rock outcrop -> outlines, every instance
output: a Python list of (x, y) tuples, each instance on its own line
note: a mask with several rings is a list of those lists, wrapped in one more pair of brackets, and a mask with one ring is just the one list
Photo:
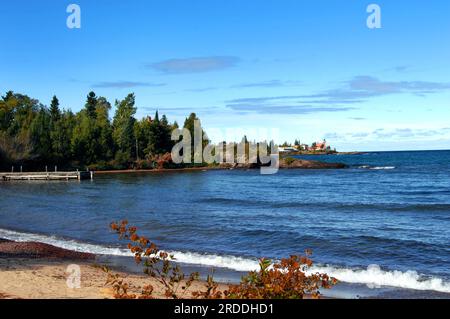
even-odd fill
[(345, 164), (341, 163), (331, 163), (316, 161), (304, 160), (300, 159), (288, 158), (283, 158), (285, 159), (280, 159), (280, 168), (285, 169), (341, 169), (349, 167)]
[[(279, 166), (280, 169), (339, 169), (348, 168), (347, 164), (339, 163), (331, 163), (316, 161), (305, 160), (292, 158), (284, 158), (280, 159)], [(225, 169), (258, 169), (263, 165), (255, 163), (239, 164), (231, 164), (223, 163), (218, 167)]]

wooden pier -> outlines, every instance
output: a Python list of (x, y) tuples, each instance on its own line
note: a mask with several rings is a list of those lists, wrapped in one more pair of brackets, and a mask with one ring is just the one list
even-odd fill
[(73, 172), (33, 172), (13, 173), (15, 172), (7, 173), (0, 173), (0, 181), (54, 181), (85, 180), (89, 179), (93, 180), (93, 172), (87, 171), (79, 172), (81, 171), (75, 171)]

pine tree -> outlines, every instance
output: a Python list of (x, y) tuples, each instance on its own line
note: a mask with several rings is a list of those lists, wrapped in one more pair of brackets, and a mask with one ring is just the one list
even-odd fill
[(59, 106), (59, 101), (57, 97), (55, 96), (53, 96), (50, 106), (50, 113), (51, 119), (53, 123), (57, 122), (60, 118), (61, 116), (61, 112)]
[(116, 154), (116, 159), (122, 162), (126, 160), (130, 161), (133, 159), (135, 152), (135, 141), (134, 128), (135, 120), (134, 116), (136, 112), (135, 103), (135, 98), (134, 94), (129, 94), (123, 101), (116, 100), (116, 112), (113, 121), (113, 133), (112, 133), (114, 142), (117, 146), (118, 150)]
[(96, 111), (97, 99), (96, 94), (92, 91), (88, 94), (87, 99), (85, 106), (85, 107), (87, 111), (87, 115), (92, 118), (95, 118), (96, 116)]
[(99, 139), (98, 140), (98, 147), (99, 153), (97, 157), (102, 160), (105, 161), (109, 160), (113, 158), (114, 150), (114, 145), (112, 137), (112, 129), (109, 117), (109, 112), (111, 108), (111, 104), (103, 97), (99, 97), (97, 101), (96, 110), (96, 116), (95, 125), (98, 132)]

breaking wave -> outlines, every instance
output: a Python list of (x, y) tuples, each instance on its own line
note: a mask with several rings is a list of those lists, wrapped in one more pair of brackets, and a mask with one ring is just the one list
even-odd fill
[(392, 170), (397, 168), (394, 166), (377, 166), (363, 165), (359, 165), (361, 166), (356, 166), (361, 169), (378, 170)]
[[(383, 270), (379, 265), (371, 265), (364, 269), (343, 268), (332, 266), (322, 266), (318, 265), (311, 268), (308, 272), (313, 273), (319, 272), (324, 273), (336, 278), (340, 281), (348, 283), (361, 284), (365, 284), (373, 288), (384, 286), (417, 290), (428, 290), (446, 293), (450, 293), (450, 282), (441, 278), (422, 275), (417, 272), (412, 270), (403, 272), (394, 270)], [(110, 247), (71, 240), (62, 239), (54, 236), (50, 236), (12, 231), (10, 230), (0, 229), (0, 238), (21, 242), (26, 241), (31, 241), (40, 242), (53, 245), (62, 248), (80, 252), (91, 253), (99, 255), (128, 256), (133, 256), (128, 250), (116, 247)], [(232, 270), (246, 272), (256, 270), (259, 268), (257, 259), (232, 256), (211, 254), (204, 254), (192, 252), (181, 252), (173, 251), (172, 253), (178, 262), (187, 264), (220, 268), (227, 268)]]

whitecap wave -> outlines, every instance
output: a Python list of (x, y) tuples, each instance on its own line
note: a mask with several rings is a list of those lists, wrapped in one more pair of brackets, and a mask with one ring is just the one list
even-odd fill
[[(322, 266), (318, 265), (311, 268), (307, 273), (324, 273), (336, 278), (342, 282), (360, 284), (364, 284), (374, 288), (383, 286), (417, 290), (428, 290), (446, 293), (450, 293), (450, 282), (437, 277), (424, 276), (413, 270), (403, 272), (394, 270), (393, 271), (383, 270), (379, 265), (371, 265), (366, 269), (361, 269), (343, 268), (331, 266)], [(133, 255), (126, 249), (98, 245), (63, 239), (53, 236), (25, 233), (2, 229), (0, 229), (0, 238), (22, 242), (27, 241), (35, 241), (53, 245), (62, 248), (80, 252), (91, 253), (98, 255), (127, 256)], [(257, 270), (259, 266), (257, 259), (248, 258), (225, 255), (209, 254), (204, 254), (192, 252), (183, 252), (173, 251), (172, 253), (177, 261), (181, 263), (208, 267), (221, 268), (226, 268), (237, 271), (245, 272)]]
[(395, 166), (377, 166), (375, 167), (371, 167), (368, 169), (375, 170), (392, 170), (396, 168)]
[(338, 268), (331, 266), (315, 266), (311, 268), (311, 272), (318, 272), (325, 273), (343, 282), (352, 283), (365, 284), (372, 288), (384, 286), (417, 290), (427, 290), (448, 293), (450, 293), (450, 282), (449, 282), (437, 277), (432, 277), (421, 275), (417, 272), (411, 270), (403, 272), (394, 270), (392, 271), (383, 270), (379, 265), (371, 265), (366, 269), (360, 269)]
[(394, 166), (375, 166), (365, 165), (361, 165), (357, 167), (360, 169), (364, 169), (375, 170), (392, 170), (397, 168)]

